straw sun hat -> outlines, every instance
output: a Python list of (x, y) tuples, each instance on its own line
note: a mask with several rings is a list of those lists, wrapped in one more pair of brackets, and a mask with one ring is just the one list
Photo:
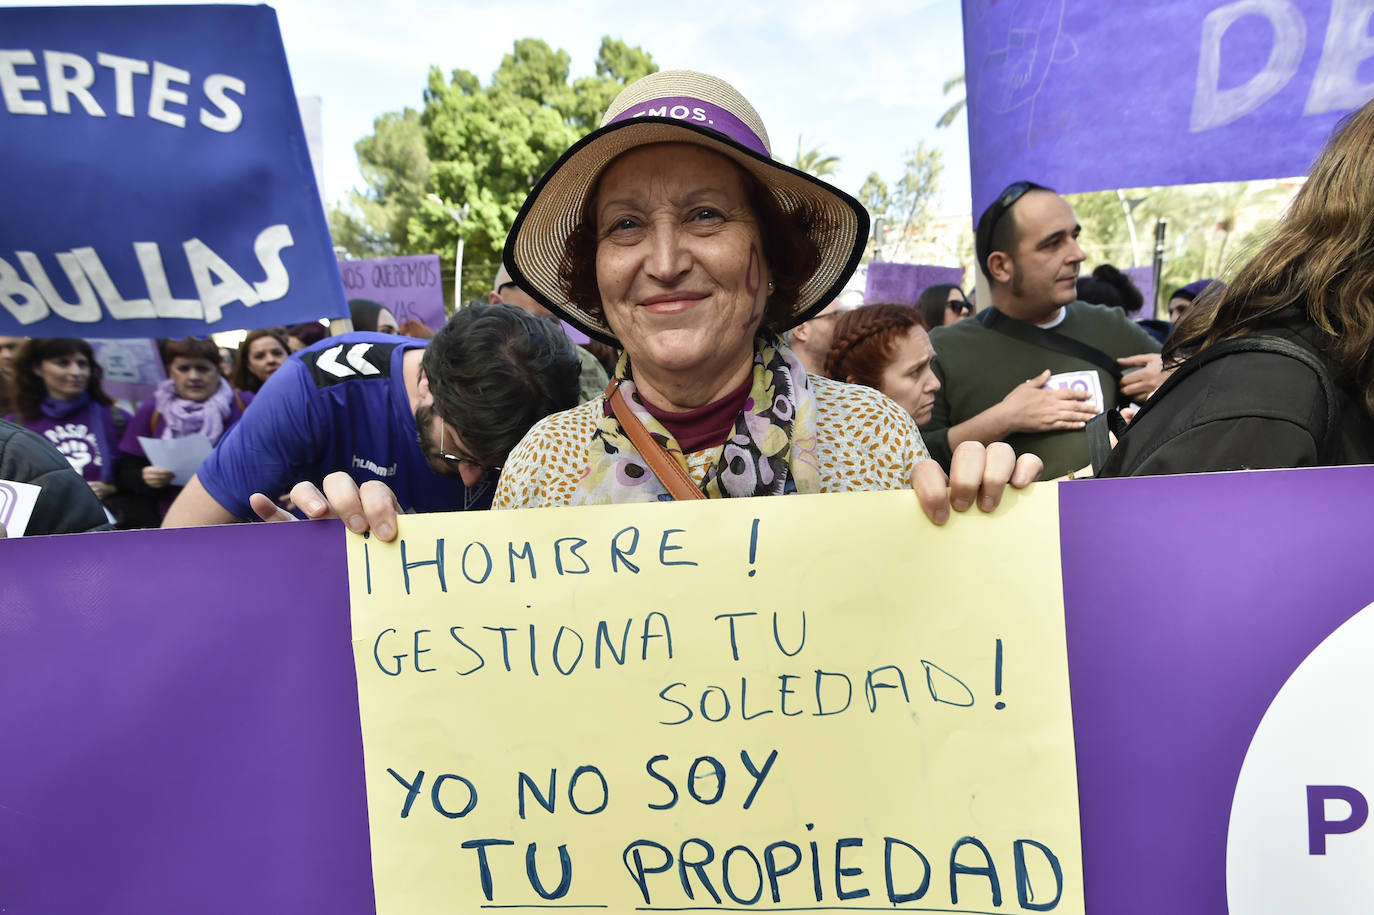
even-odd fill
[(772, 159), (767, 132), (753, 106), (730, 85), (716, 77), (691, 71), (666, 71), (648, 75), (623, 89), (602, 118), (602, 126), (570, 147), (543, 177), (526, 200), (512, 227), (503, 256), (514, 280), (542, 304), (604, 342), (617, 344), (613, 331), (603, 318), (567, 301), (557, 273), (566, 242), (582, 214), (586, 198), (606, 166), (624, 152), (647, 144), (669, 142), (689, 143), (711, 149), (733, 160), (755, 177), (787, 214), (806, 201), (821, 216), (811, 234), (821, 257), (818, 268), (802, 286), (785, 326), (798, 324), (838, 295), (858, 263), (867, 239), (869, 220), (863, 205), (841, 190)]

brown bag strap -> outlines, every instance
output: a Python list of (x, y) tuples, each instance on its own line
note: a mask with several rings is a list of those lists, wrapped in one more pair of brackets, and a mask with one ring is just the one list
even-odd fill
[(616, 418), (651, 470), (675, 500), (704, 499), (705, 495), (696, 485), (681, 465), (668, 454), (650, 434), (639, 419), (629, 407), (619, 389), (619, 379), (613, 377), (608, 384), (605, 395)]

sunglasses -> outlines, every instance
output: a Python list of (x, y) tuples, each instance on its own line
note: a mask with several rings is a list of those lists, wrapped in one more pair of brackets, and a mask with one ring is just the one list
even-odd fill
[(973, 313), (974, 307), (972, 303), (966, 300), (951, 301), (946, 304), (957, 314), (963, 316), (969, 315)]
[(441, 433), (439, 455), (443, 459), (461, 467), (465, 465), (474, 468), (481, 473), (489, 471), (501, 471), (501, 465), (488, 465), (464, 455), (455, 454), (448, 451), (446, 443), (447, 425), (441, 421)]
[(987, 233), (990, 238), (998, 222), (1007, 211), (1028, 192), (1039, 187), (1036, 183), (1025, 181), (1020, 181), (1007, 186), (999, 196), (990, 215), (991, 220)]
[(989, 254), (994, 233), (998, 224), (1007, 211), (1029, 191), (1046, 189), (1042, 185), (1028, 181), (1019, 181), (1005, 187), (997, 198), (985, 211), (976, 228), (976, 248), (980, 262), (985, 272), (988, 270), (986, 260)]

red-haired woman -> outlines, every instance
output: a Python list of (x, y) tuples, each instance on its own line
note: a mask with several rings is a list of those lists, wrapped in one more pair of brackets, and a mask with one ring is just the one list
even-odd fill
[(139, 437), (173, 439), (201, 433), (215, 446), (227, 429), (239, 420), (253, 395), (247, 392), (236, 392), (221, 374), (217, 348), (213, 341), (187, 338), (165, 342), (162, 353), (169, 377), (159, 384), (152, 398), (143, 404), (130, 422), (118, 446), (117, 483), (140, 504), (132, 507), (121, 527), (156, 527), (181, 488), (172, 484), (174, 471), (151, 465)]
[(934, 395), (941, 385), (932, 368), (935, 353), (919, 313), (910, 306), (880, 305), (868, 306), (842, 313), (835, 323), (832, 340), (825, 367), (827, 375), (836, 380), (862, 384), (876, 389), (896, 402), (910, 414), (918, 425), (930, 419), (934, 403)]

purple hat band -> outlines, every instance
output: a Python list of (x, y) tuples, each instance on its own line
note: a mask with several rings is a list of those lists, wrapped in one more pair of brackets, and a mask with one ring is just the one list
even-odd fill
[(761, 138), (747, 125), (728, 110), (703, 100), (686, 97), (664, 97), (639, 104), (613, 117), (607, 124), (616, 123), (642, 117), (654, 116), (671, 118), (707, 127), (764, 156), (771, 158), (771, 154)]

